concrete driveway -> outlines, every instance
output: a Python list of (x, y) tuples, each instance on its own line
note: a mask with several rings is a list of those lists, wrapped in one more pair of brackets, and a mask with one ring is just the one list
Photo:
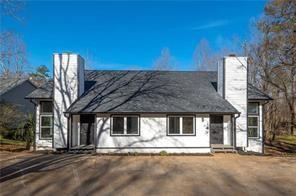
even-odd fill
[(1, 158), (1, 174), (0, 183), (1, 195), (105, 195), (264, 195), (296, 195), (296, 157), (273, 157), (255, 156), (231, 154), (217, 154), (212, 156), (102, 156), (61, 154), (57, 155), (52, 154), (18, 153), (0, 152)]

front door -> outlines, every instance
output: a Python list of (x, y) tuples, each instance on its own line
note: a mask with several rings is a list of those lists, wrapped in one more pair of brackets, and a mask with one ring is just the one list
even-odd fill
[(223, 115), (211, 115), (210, 118), (210, 143), (213, 144), (223, 144)]
[(94, 144), (94, 129), (95, 115), (91, 115), (87, 114), (88, 115), (84, 114), (86, 115), (80, 115), (80, 145), (87, 145)]

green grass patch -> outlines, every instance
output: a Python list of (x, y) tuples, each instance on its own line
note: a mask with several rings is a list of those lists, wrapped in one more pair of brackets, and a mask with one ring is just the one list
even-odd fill
[(280, 135), (282, 136), (277, 136), (276, 139), (277, 140), (281, 142), (284, 142), (292, 145), (296, 145), (296, 135)]
[(25, 146), (26, 144), (26, 142), (24, 141), (13, 140), (2, 138), (4, 137), (0, 137), (0, 144), (3, 145), (8, 145), (21, 146)]

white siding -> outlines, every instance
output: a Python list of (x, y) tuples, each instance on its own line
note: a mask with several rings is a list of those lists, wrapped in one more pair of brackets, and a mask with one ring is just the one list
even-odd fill
[(109, 115), (97, 115), (96, 128), (97, 126), (97, 135), (96, 140), (97, 152), (103, 152), (101, 153), (112, 152), (126, 152), (153, 153), (157, 153), (164, 150), (171, 153), (206, 153), (210, 152), (209, 135), (209, 115), (196, 115), (196, 136), (167, 136), (167, 115), (146, 115), (142, 114), (140, 117), (140, 136), (118, 136), (114, 137), (110, 135), (110, 123), (111, 121)]
[[(65, 53), (63, 54), (54, 54), (54, 148), (63, 148), (67, 147), (67, 119), (64, 115), (64, 113), (69, 106), (76, 100), (81, 93), (79, 90), (79, 84), (84, 83), (84, 78), (80, 72), (84, 69), (84, 65), (78, 63), (83, 63), (80, 56), (75, 54), (69, 54)], [(77, 76), (80, 75), (80, 77)], [(81, 79), (81, 81), (78, 80)]]
[(236, 123), (236, 147), (247, 147), (247, 57), (225, 57), (224, 61), (225, 63), (224, 67), (225, 73), (224, 77), (225, 85), (225, 99), (227, 100), (241, 113), (239, 118), (237, 118)]
[(52, 139), (41, 139), (40, 136), (41, 136), (40, 131), (40, 103), (38, 102), (36, 106), (36, 123), (35, 140), (36, 150), (43, 150), (52, 149)]
[(231, 123), (231, 115), (224, 115), (223, 118), (223, 129), (224, 133), (223, 134), (224, 140), (224, 144), (227, 145), (232, 145), (232, 140), (231, 142), (232, 138)]
[(72, 125), (71, 132), (72, 130), (71, 145), (72, 147), (80, 145), (80, 116), (78, 115), (73, 115), (72, 118)]
[(248, 144), (247, 151), (251, 151), (261, 153), (263, 153), (263, 122), (263, 106), (260, 102), (259, 109), (259, 137), (257, 138), (248, 138)]

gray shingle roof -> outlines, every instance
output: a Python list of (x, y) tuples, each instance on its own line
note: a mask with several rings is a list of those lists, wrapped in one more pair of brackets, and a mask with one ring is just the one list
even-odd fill
[(2, 95), (9, 91), (11, 89), (21, 84), (27, 80), (28, 79), (22, 78), (5, 78), (1, 77), (0, 80), (0, 95)]
[(268, 95), (264, 93), (257, 88), (250, 84), (248, 84), (248, 99), (251, 100), (272, 100), (272, 98)]
[[(191, 112), (234, 113), (238, 111), (228, 102), (218, 95), (214, 87), (217, 81), (217, 72), (202, 72), (162, 71), (105, 71), (85, 70), (85, 93), (67, 110), (74, 113), (85, 112), (175, 112)], [(48, 99), (52, 98), (53, 81), (52, 80), (30, 94), (25, 98), (38, 99)], [(271, 98), (250, 84), (248, 84), (248, 99), (259, 100), (270, 100)]]
[(215, 89), (211, 83), (211, 78), (216, 74), (211, 72), (194, 72), (172, 71), (86, 71), (86, 79), (96, 83), (87, 91), (66, 111), (72, 113), (114, 112), (118, 113), (122, 112), (151, 113), (155, 112), (160, 113), (237, 113), (237, 110), (228, 102), (218, 95)]
[(27, 99), (52, 99), (53, 97), (53, 81), (51, 80), (49, 81), (29, 94), (29, 95), (26, 96)]

